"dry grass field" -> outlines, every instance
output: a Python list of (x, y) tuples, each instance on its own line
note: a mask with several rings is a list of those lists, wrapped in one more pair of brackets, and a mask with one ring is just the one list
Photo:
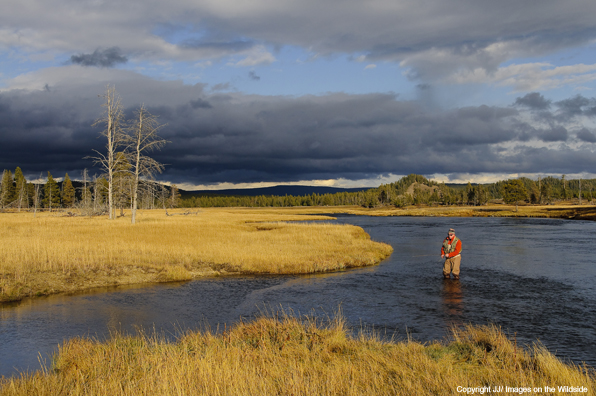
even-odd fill
[(109, 222), (105, 217), (66, 217), (61, 213), (38, 213), (35, 219), (31, 213), (0, 213), (0, 301), (18, 300), (24, 297), (82, 290), (93, 287), (140, 283), (177, 281), (231, 273), (240, 274), (295, 274), (331, 271), (376, 264), (393, 252), (390, 246), (375, 242), (359, 227), (344, 225), (316, 224), (321, 216), (307, 216), (292, 210), (230, 209), (205, 209), (194, 215), (165, 215), (164, 210), (140, 211), (136, 225), (131, 225), (129, 215)]
[(338, 213), (373, 216), (388, 216), (439, 217), (521, 217), (554, 218), (581, 220), (596, 220), (596, 205), (580, 205), (569, 203), (562, 203), (554, 205), (521, 205), (516, 209), (515, 205), (498, 204), (477, 206), (431, 206), (423, 205), (398, 208), (391, 206), (372, 208), (366, 208), (359, 206), (300, 207), (286, 208), (269, 208), (272, 213), (319, 214), (327, 214), (332, 215)]
[(522, 206), (494, 205), (475, 207), (417, 207), (399, 208), (389, 207), (368, 209), (355, 206), (341, 207), (247, 208), (219, 208), (201, 209), (199, 213), (184, 216), (180, 210), (167, 217), (162, 210), (140, 211), (138, 224), (131, 226), (129, 215), (110, 221), (103, 217), (68, 217), (60, 213), (38, 213), (35, 219), (31, 213), (0, 212), (0, 247), (0, 302), (18, 300), (24, 297), (82, 290), (94, 287), (141, 283), (176, 281), (226, 274), (294, 274), (333, 271), (353, 267), (376, 264), (391, 253), (391, 247), (371, 241), (367, 234), (359, 227), (319, 224), (315, 220), (326, 219), (321, 214), (343, 213), (376, 216), (495, 217), (542, 217), (596, 220), (596, 206), (562, 205)]
[(535, 205), (519, 206), (517, 211), (515, 205), (502, 205), (462, 206), (442, 206), (438, 207), (420, 206), (421, 207), (412, 206), (404, 208), (386, 207), (380, 208), (344, 207), (329, 208), (325, 213), (346, 213), (359, 215), (380, 216), (415, 216), (438, 217), (524, 217), (557, 218), (584, 220), (596, 220), (596, 206), (592, 205), (574, 205), (570, 204), (550, 205)]
[[(524, 349), (505, 336), (499, 328), (489, 326), (454, 329), (450, 341), (425, 344), (410, 341), (384, 342), (369, 333), (351, 337), (341, 318), (324, 323), (309, 319), (282, 315), (278, 317), (265, 317), (249, 323), (242, 323), (220, 334), (205, 332), (190, 332), (181, 336), (176, 342), (166, 342), (162, 336), (133, 336), (115, 335), (106, 342), (77, 338), (64, 342), (50, 368), (16, 378), (0, 378), (0, 394), (5, 395), (301, 395), (434, 395), (489, 394), (483, 387), (503, 387), (498, 394), (508, 395), (519, 394), (545, 395), (574, 394), (594, 395), (596, 376), (594, 369), (563, 363), (538, 344)], [(580, 393), (559, 392), (558, 386), (583, 387), (588, 392)], [(518, 389), (509, 391), (505, 387)]]

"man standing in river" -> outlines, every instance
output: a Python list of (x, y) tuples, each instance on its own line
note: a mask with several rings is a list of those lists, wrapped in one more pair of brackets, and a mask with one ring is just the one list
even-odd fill
[(462, 245), (461, 241), (455, 236), (455, 232), (453, 228), (448, 230), (448, 235), (443, 242), (441, 250), (441, 257), (445, 259), (443, 270), (444, 279), (450, 279), (450, 274), (453, 273), (453, 280), (459, 280), (461, 256)]

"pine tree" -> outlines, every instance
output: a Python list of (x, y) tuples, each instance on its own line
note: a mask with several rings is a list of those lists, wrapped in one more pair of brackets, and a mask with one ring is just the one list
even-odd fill
[(1, 183), (0, 200), (0, 204), (3, 208), (12, 203), (15, 199), (15, 188), (13, 182), (13, 178), (12, 173), (8, 170), (4, 170), (2, 179)]
[(28, 207), (29, 200), (29, 196), (28, 191), (27, 182), (20, 168), (21, 167), (17, 167), (15, 171), (15, 182), (16, 186), (15, 191), (15, 197), (19, 211), (20, 211), (21, 207)]
[(550, 183), (543, 181), (541, 184), (541, 189), (540, 193), (541, 201), (542, 204), (542, 200), (546, 200), (547, 204), (551, 202), (552, 194), (552, 189)]
[(503, 197), (505, 202), (510, 204), (515, 203), (516, 205), (516, 212), (518, 211), (517, 202), (527, 199), (527, 191), (525, 186), (522, 180), (518, 179), (514, 179), (506, 183), (503, 187)]
[(49, 208), (50, 212), (55, 208), (58, 208), (60, 205), (60, 190), (57, 183), (53, 178), (49, 171), (48, 174), (48, 179), (44, 187), (44, 196), (43, 201), (44, 207)]
[(28, 199), (27, 206), (30, 207), (35, 205), (36, 201), (35, 194), (36, 188), (36, 184), (32, 183), (27, 183), (27, 191)]
[(104, 177), (100, 177), (95, 179), (93, 194), (94, 194), (94, 209), (97, 210), (97, 206), (103, 205), (108, 202), (109, 188), (109, 183)]
[(69, 177), (66, 172), (63, 183), (62, 194), (62, 203), (65, 208), (70, 208), (74, 205), (75, 201), (75, 190)]

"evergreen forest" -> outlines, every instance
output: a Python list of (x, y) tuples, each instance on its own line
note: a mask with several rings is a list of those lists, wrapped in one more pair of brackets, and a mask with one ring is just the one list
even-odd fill
[[(412, 205), (469, 205), (476, 206), (491, 203), (553, 204), (558, 203), (593, 203), (596, 193), (596, 179), (567, 179), (564, 174), (559, 178), (550, 176), (534, 180), (525, 177), (486, 184), (452, 184), (438, 183), (416, 174), (410, 174), (397, 181), (364, 191), (295, 196), (291, 195), (278, 196), (268, 195), (250, 196), (218, 195), (217, 191), (199, 194), (180, 190), (174, 185), (170, 186), (150, 180), (143, 181), (139, 188), (139, 207), (145, 209), (163, 208), (228, 207), (275, 207), (355, 205), (371, 208), (383, 206), (405, 207)], [(35, 182), (27, 181), (21, 169), (17, 167), (14, 172), (4, 169), (0, 186), (0, 209), (5, 209), (54, 211), (74, 208), (82, 210), (85, 215), (107, 214), (108, 183), (105, 177), (88, 178), (86, 169), (81, 179), (74, 181), (66, 173), (59, 183), (49, 172), (45, 177), (40, 176)], [(131, 207), (134, 181), (125, 165), (113, 173), (113, 191), (115, 208), (122, 214), (124, 210)]]

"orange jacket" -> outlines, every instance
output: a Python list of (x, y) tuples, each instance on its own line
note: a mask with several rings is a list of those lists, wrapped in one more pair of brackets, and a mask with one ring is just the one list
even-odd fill
[[(441, 249), (441, 254), (448, 258), (454, 257), (460, 254), (462, 249), (461, 240), (458, 239), (455, 247), (455, 251), (449, 254), (446, 254), (442, 245)], [(450, 244), (452, 244), (448, 242), (450, 241), (448, 237), (446, 238), (445, 238), (444, 242), (446, 241)]]

